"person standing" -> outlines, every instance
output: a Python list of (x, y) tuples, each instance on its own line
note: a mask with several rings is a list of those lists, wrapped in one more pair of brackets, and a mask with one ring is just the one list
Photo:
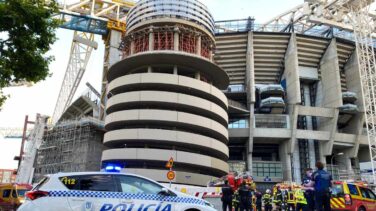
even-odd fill
[(234, 193), (232, 202), (232, 206), (234, 210), (234, 211), (238, 211), (239, 209), (239, 202), (240, 204), (238, 191), (237, 189)]
[(306, 199), (307, 203), (307, 211), (314, 211), (314, 187), (313, 189), (311, 182), (312, 184), (312, 175), (313, 171), (311, 168), (307, 168), (306, 170), (305, 168), (305, 178), (304, 176), (302, 185), (304, 190), (304, 195)]
[(324, 164), (320, 161), (316, 163), (317, 172), (316, 170), (312, 175), (312, 180), (315, 192), (314, 193), (315, 207), (316, 211), (331, 211), (330, 202), (330, 190), (332, 182), (332, 177), (328, 172), (324, 170)]
[(238, 191), (240, 200), (240, 211), (250, 211), (251, 198), (250, 195), (251, 195), (249, 187), (247, 185), (245, 180), (243, 180), (242, 184), (239, 189)]
[(256, 203), (256, 210), (258, 211), (262, 211), (262, 193), (258, 191), (256, 191), (255, 194), (256, 200), (255, 205)]
[(273, 195), (273, 202), (277, 208), (277, 210), (282, 210), (282, 192), (279, 185), (278, 187), (277, 185), (277, 188)]
[(232, 211), (232, 204), (233, 192), (232, 188), (228, 185), (228, 181), (226, 179), (224, 182), (224, 186), (222, 188), (222, 195), (221, 199), (222, 203), (222, 210), (225, 211), (226, 211), (228, 207), (228, 211)]
[(267, 189), (265, 194), (264, 194), (262, 199), (263, 199), (264, 206), (264, 210), (267, 211), (272, 211), (272, 196), (269, 194), (271, 193), (270, 189)]

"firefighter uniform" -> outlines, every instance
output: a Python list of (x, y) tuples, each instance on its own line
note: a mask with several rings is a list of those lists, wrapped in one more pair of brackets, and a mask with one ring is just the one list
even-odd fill
[(264, 206), (264, 210), (267, 211), (272, 211), (272, 198), (270, 194), (266, 193), (267, 194), (264, 194), (262, 199), (263, 199)]
[(296, 211), (300, 211), (300, 210), (304, 211), (308, 211), (307, 201), (305, 197), (304, 191), (300, 189), (299, 189), (295, 191), (295, 195), (293, 196), (295, 196), (296, 204)]
[(235, 210), (233, 211), (238, 211), (239, 209), (239, 196), (238, 191), (235, 191), (234, 196), (233, 194), (232, 204), (232, 208)]
[(288, 210), (290, 210), (294, 211), (295, 209), (295, 202), (294, 191), (290, 189), (289, 190), (287, 193), (287, 200)]
[(282, 200), (282, 192), (279, 188), (279, 190), (276, 190), (274, 193), (273, 198), (273, 202), (277, 207), (281, 208)]

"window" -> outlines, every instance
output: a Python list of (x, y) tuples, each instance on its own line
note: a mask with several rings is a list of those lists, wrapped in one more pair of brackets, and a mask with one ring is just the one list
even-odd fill
[(349, 191), (351, 195), (359, 195), (359, 193), (356, 186), (352, 184), (348, 184)]
[(370, 199), (376, 200), (376, 195), (371, 191), (373, 190), (367, 189), (367, 193), (368, 193)]
[(370, 196), (368, 194), (367, 189), (359, 187), (361, 188), (359, 188), (361, 193), (361, 194), (363, 198), (370, 198)]
[(248, 125), (248, 119), (230, 119), (229, 122), (228, 128), (246, 128), (250, 127)]
[(3, 192), (3, 198), (9, 198), (9, 197), (11, 193), (11, 189), (4, 189)]
[(137, 177), (133, 176), (119, 176), (121, 175), (115, 177), (117, 178), (121, 188), (121, 192), (125, 193), (140, 194), (159, 194), (163, 187), (157, 184), (142, 178)]
[(25, 194), (28, 190), (19, 189), (18, 191), (17, 189), (18, 196), (23, 197), (25, 196)]
[(332, 188), (332, 196), (335, 197), (340, 197), (344, 195), (343, 186), (342, 184), (335, 184), (337, 185), (333, 185)]
[(78, 190), (97, 191), (116, 192), (116, 188), (112, 175), (83, 175), (79, 176), (71, 176), (61, 177), (59, 178), (60, 180), (68, 189), (73, 190)]

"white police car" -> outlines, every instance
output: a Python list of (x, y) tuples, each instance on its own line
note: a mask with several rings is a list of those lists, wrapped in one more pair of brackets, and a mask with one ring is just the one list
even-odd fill
[(18, 211), (38, 211), (49, 210), (58, 211), (62, 210), (89, 211), (171, 211), (175, 210), (184, 211), (215, 211), (211, 204), (201, 199), (168, 189), (154, 181), (141, 176), (130, 174), (102, 172), (85, 172), (83, 173), (61, 173), (49, 175), (42, 179), (30, 192), (26, 193), (26, 201), (19, 207)]

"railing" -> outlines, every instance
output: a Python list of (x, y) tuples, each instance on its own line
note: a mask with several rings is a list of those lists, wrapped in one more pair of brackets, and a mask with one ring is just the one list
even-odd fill
[(244, 161), (228, 161), (229, 167), (229, 171), (232, 172), (242, 173), (246, 171), (246, 162)]
[(253, 176), (260, 177), (264, 177), (268, 176), (270, 178), (281, 178), (283, 177), (282, 170), (282, 162), (272, 161), (254, 161), (252, 164), (252, 170)]
[(234, 85), (229, 85), (227, 89), (225, 90), (224, 91), (224, 92), (231, 93), (245, 92), (245, 86), (242, 84), (238, 84)]
[[(263, 24), (255, 24), (253, 19), (241, 19), (237, 20), (215, 21), (215, 34), (222, 34), (240, 32), (254, 31), (259, 32), (286, 32), (286, 24), (270, 24), (264, 27)], [(333, 28), (328, 34), (328, 27), (317, 26), (301, 33), (306, 35), (324, 38), (328, 38), (335, 37), (353, 41), (355, 42), (354, 33), (349, 31), (342, 30), (337, 28)], [(294, 31), (297, 32), (303, 31), (302, 25), (294, 25)]]
[(288, 115), (267, 114), (255, 114), (254, 117), (254, 127), (257, 128), (283, 128), (288, 129), (290, 128), (289, 117)]

